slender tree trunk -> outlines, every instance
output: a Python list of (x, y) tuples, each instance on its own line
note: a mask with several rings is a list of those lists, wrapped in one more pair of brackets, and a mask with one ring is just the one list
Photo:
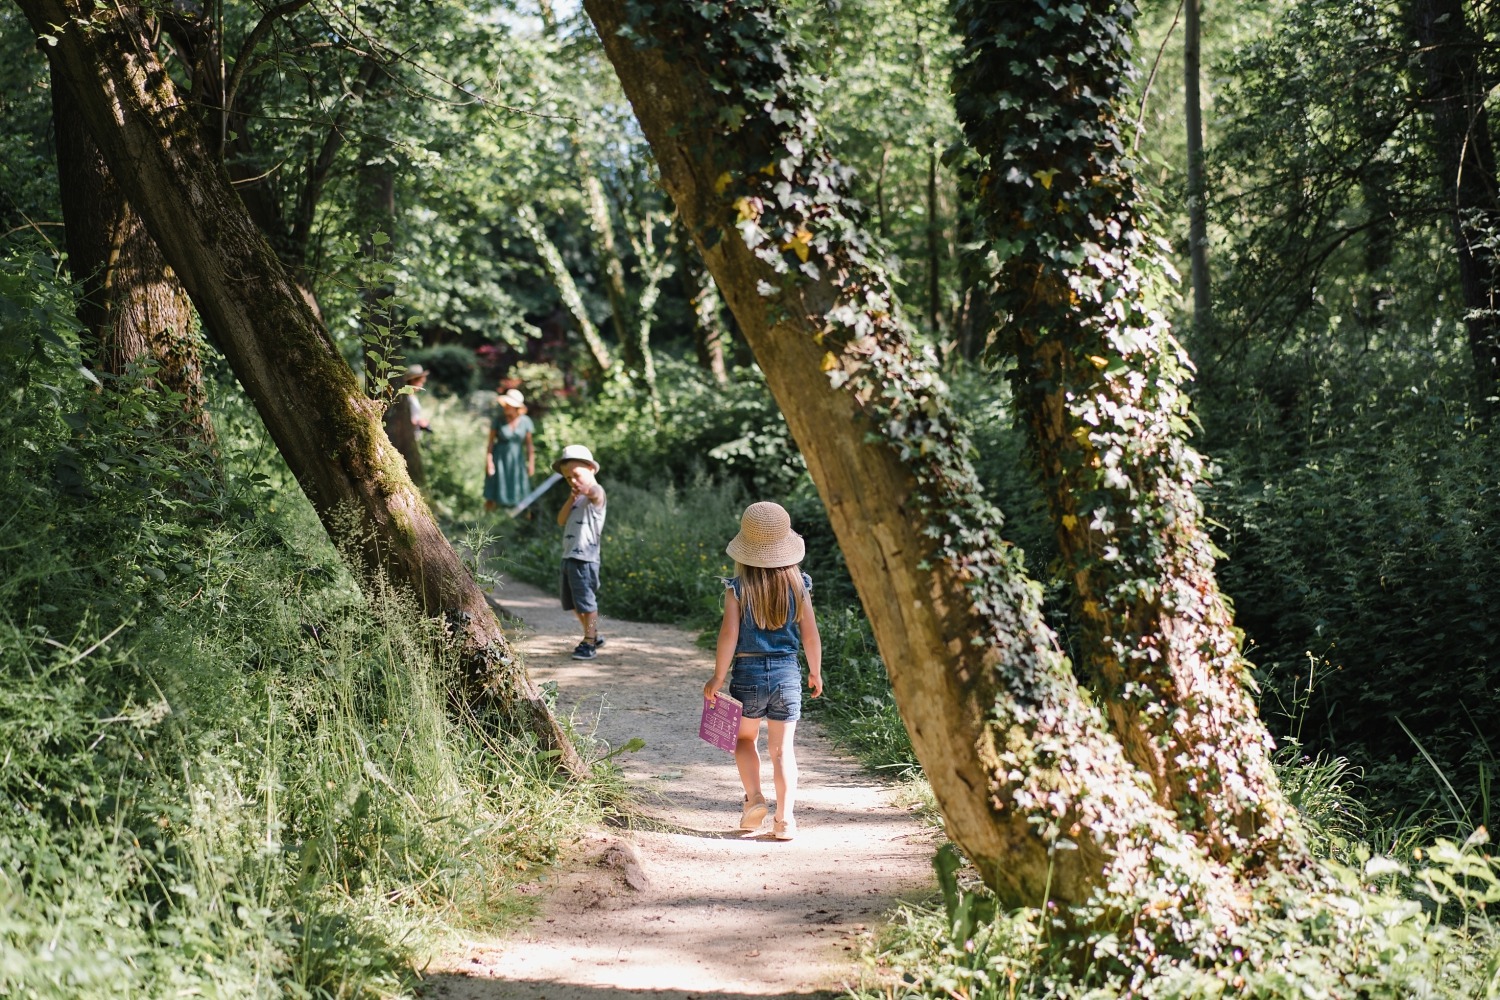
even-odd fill
[(55, 82), (52, 89), (60, 191), (70, 268), (84, 290), (78, 317), (94, 341), (93, 360), (102, 370), (119, 375), (131, 364), (148, 358), (156, 367), (156, 381), (182, 399), (183, 423), (193, 437), (211, 449), (216, 441), (208, 411), (191, 304), (184, 289), (120, 190), (83, 123), (69, 90)]
[(1227, 871), (1209, 862), (1180, 830), (1075, 686), (1068, 664), (1041, 618), (1036, 585), (1025, 578), (1019, 554), (998, 537), (996, 513), (982, 495), (941, 379), (912, 347), (896, 316), (889, 281), (862, 249), (867, 240), (845, 178), (818, 136), (798, 63), (771, 0), (722, 5), (620, 0), (586, 0), (586, 5), (656, 156), (664, 183), (749, 341), (811, 471), (876, 634), (904, 721), (941, 806), (948, 832), (1008, 905), (1098, 902), (1102, 910), (1084, 918), (1065, 907), (1063, 919), (1131, 923), (1165, 947), (1186, 908), (1219, 926), (1236, 919), (1237, 904)]
[(613, 363), (610, 353), (589, 316), (581, 295), (558, 249), (548, 236), (533, 207), (527, 203), (517, 206), (517, 218), (523, 229), (536, 247), (545, 269), (551, 278), (565, 307), (573, 317), (600, 372), (607, 372)]
[(927, 326), (930, 335), (936, 336), (940, 328), (942, 312), (941, 303), (942, 226), (939, 214), (938, 185), (938, 153), (935, 147), (928, 150), (926, 201), (927, 205), (926, 233), (928, 266), (927, 285)]
[[(1019, 361), (1013, 379), (1019, 416), (1029, 434), (1075, 602), (1083, 658), (1125, 752), (1153, 781), (1159, 803), (1174, 811), (1212, 857), (1258, 866), (1300, 863), (1305, 854), (1293, 811), (1281, 793), (1267, 754), (1272, 744), (1248, 691), (1249, 675), (1232, 621), (1213, 574), (1213, 551), (1195, 491), (1204, 462), (1187, 444), (1190, 413), (1182, 388), (1191, 365), (1147, 295), (1164, 264), (1150, 255), (1114, 106), (1130, 73), (1130, 8), (1108, 0), (1082, 0), (1082, 12), (1037, 0), (1003, 4), (980, 0), (957, 0), (954, 23), (965, 32), (964, 55), (954, 77), (960, 122), (985, 164), (978, 188), (995, 260), (1000, 347)], [(1079, 64), (1060, 57), (1081, 50), (1092, 54)], [(1035, 65), (1019, 64), (1016, 51), (1031, 52)]]
[(699, 365), (711, 374), (715, 382), (722, 385), (728, 381), (724, 350), (727, 334), (720, 312), (722, 301), (712, 277), (705, 270), (697, 250), (679, 216), (673, 221), (680, 231), (676, 241), (679, 257), (679, 269), (685, 294), (691, 305), (694, 318), (694, 346)]
[(1420, 62), (1426, 77), (1425, 98), (1429, 109), (1436, 166), (1453, 229), (1469, 345), (1482, 397), (1492, 397), (1500, 392), (1500, 282), (1500, 266), (1494, 245), (1496, 227), (1500, 225), (1500, 193), (1497, 189), (1496, 163), (1486, 107), (1490, 82), (1480, 68), (1485, 46), (1467, 22), (1462, 0), (1411, 0), (1412, 29), (1421, 47)]
[[(639, 230), (627, 229), (632, 250), (638, 263), (642, 287), (634, 308), (636, 328), (634, 334), (640, 358), (640, 383), (646, 392), (652, 412), (660, 413), (655, 362), (650, 343), (651, 332), (656, 316), (656, 304), (660, 295), (662, 282), (673, 270), (675, 256), (675, 231), (672, 217), (646, 210), (640, 221)], [(665, 245), (658, 251), (655, 242), (656, 228), (665, 223)]]
[(578, 154), (587, 210), (596, 250), (603, 268), (605, 289), (611, 309), (611, 320), (620, 348), (621, 359), (627, 370), (639, 376), (643, 372), (645, 363), (644, 352), (637, 338), (623, 264), (618, 250), (610, 208), (602, 184), (593, 172), (589, 158), (580, 150)]
[(1201, 41), (1200, 12), (1201, 0), (1184, 0), (1185, 8), (1184, 30), (1185, 110), (1187, 148), (1187, 194), (1189, 221), (1190, 278), (1192, 289), (1194, 327), (1201, 337), (1212, 335), (1212, 309), (1207, 249), (1207, 208), (1203, 164), (1204, 149), (1200, 84)]
[(151, 34), (136, 5), (86, 6), (76, 0), (18, 0), (35, 31), (56, 37), (50, 49), (56, 81), (68, 88), (113, 174), (191, 296), (320, 518), (366, 586), (379, 589), (386, 582), (413, 593), (426, 613), (446, 619), (462, 665), (461, 689), (470, 702), (496, 707), (515, 725), (560, 752), (562, 765), (580, 776), (586, 769), (502, 634), (486, 599), (440, 531), (380, 426), (379, 404), (368, 398), (202, 143), (194, 123), (153, 49)]

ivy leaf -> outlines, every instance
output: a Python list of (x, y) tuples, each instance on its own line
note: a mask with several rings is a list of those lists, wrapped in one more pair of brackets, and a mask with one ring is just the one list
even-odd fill
[(798, 229), (790, 239), (781, 246), (783, 250), (791, 249), (801, 262), (805, 263), (808, 259), (811, 247), (810, 242), (812, 238), (812, 233), (805, 229)]

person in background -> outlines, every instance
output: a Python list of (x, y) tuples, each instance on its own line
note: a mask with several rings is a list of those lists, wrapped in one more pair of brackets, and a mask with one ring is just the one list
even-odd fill
[(429, 373), (421, 364), (413, 364), (408, 367), (404, 383), (414, 390), (407, 396), (411, 422), (415, 429), (422, 431), (431, 431), (430, 423), (423, 411), (419, 398), (420, 393), (424, 390), (426, 381)]
[(486, 448), (486, 475), (483, 491), (486, 512), (494, 511), (497, 506), (508, 508), (516, 506), (528, 494), (531, 477), (535, 476), (534, 425), (527, 413), (522, 394), (516, 388), (497, 395), (498, 409), (492, 418)]
[(575, 611), (583, 631), (583, 638), (572, 654), (574, 659), (585, 660), (593, 659), (605, 640), (598, 633), (598, 614), (597, 593), (599, 586), (600, 549), (606, 514), (606, 494), (595, 478), (600, 467), (587, 447), (575, 444), (567, 446), (552, 468), (570, 484), (571, 494), (558, 514), (558, 524), (563, 527), (561, 582), (561, 598), (563, 609)]
[(801, 710), (801, 675), (797, 651), (804, 649), (809, 670), (808, 685), (813, 699), (822, 695), (822, 648), (811, 600), (812, 580), (799, 568), (806, 551), (803, 538), (792, 530), (789, 514), (777, 503), (765, 501), (752, 504), (743, 512), (740, 530), (725, 549), (736, 564), (736, 576), (726, 580), (724, 611), (716, 647), (715, 670), (702, 693), (712, 703), (728, 679), (730, 696), (741, 702), (742, 717), (734, 754), (744, 791), (740, 829), (758, 831), (770, 811), (763, 794), (758, 739), (762, 719), (766, 719), (776, 798), (772, 835), (777, 840), (792, 840), (797, 831), (794, 810), (798, 773), (793, 741)]

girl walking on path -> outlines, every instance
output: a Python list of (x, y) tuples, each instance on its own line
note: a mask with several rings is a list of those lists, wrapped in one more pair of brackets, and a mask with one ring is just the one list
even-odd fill
[(741, 702), (743, 714), (734, 753), (744, 791), (740, 828), (751, 832), (760, 829), (769, 811), (762, 789), (758, 738), (762, 719), (766, 720), (776, 796), (772, 833), (777, 840), (791, 840), (797, 831), (794, 811), (798, 773), (793, 741), (796, 725), (801, 713), (801, 674), (798, 659), (798, 647), (806, 649), (811, 697), (819, 697), (823, 691), (821, 645), (811, 601), (811, 578), (799, 569), (805, 550), (803, 539), (791, 529), (789, 514), (775, 502), (755, 502), (743, 512), (740, 531), (725, 549), (736, 562), (736, 576), (726, 581), (724, 614), (717, 642), (714, 674), (704, 687), (703, 696), (713, 702), (727, 679), (730, 695)]
[(528, 416), (522, 395), (518, 390), (512, 389), (498, 396), (499, 410), (492, 419), (487, 443), (486, 474), (483, 490), (486, 512), (491, 512), (498, 506), (509, 508), (519, 504), (530, 490), (530, 479), (535, 473), (535, 456), (533, 442), (534, 425)]

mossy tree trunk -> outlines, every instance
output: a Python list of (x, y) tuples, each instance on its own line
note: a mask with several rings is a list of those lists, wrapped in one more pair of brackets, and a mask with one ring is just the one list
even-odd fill
[(1136, 925), (1155, 947), (1181, 949), (1174, 928), (1232, 923), (1241, 905), (1229, 869), (1210, 860), (1183, 831), (1078, 688), (1039, 607), (1040, 588), (1025, 576), (1020, 554), (1000, 538), (998, 514), (985, 499), (967, 455), (969, 448), (932, 359), (914, 348), (898, 318), (889, 281), (873, 258), (844, 169), (831, 160), (820, 137), (796, 53), (771, 1), (695, 6), (645, 0), (586, 0), (586, 5), (657, 158), (663, 181), (761, 365), (820, 492), (878, 641), (902, 716), (944, 814), (948, 833), (1008, 905), (1066, 904), (1062, 918), (1078, 925)]
[(1098, 681), (1101, 701), (1130, 759), (1151, 777), (1159, 803), (1174, 811), (1212, 857), (1258, 866), (1299, 860), (1304, 852), (1292, 811), (1279, 789), (1268, 754), (1272, 744), (1248, 690), (1248, 666), (1213, 572), (1214, 554), (1196, 493), (1204, 461), (1189, 445), (1188, 360), (1149, 296), (1164, 264), (1144, 226), (1115, 106), (1132, 71), (1130, 6), (1100, 0), (1063, 7), (1045, 1), (959, 0), (953, 12), (965, 42), (955, 80), (958, 113), (970, 143), (985, 162), (977, 185), (998, 311), (995, 351), (1017, 358), (1013, 381), (1019, 418), (1028, 432), (1074, 596), (1083, 663)]
[(216, 441), (208, 410), (191, 304), (187, 294), (134, 211), (126, 201), (86, 128), (67, 88), (54, 84), (52, 94), (60, 192), (70, 270), (83, 291), (78, 317), (92, 339), (91, 361), (99, 370), (118, 375), (133, 363), (148, 360), (156, 367), (155, 381), (181, 398), (182, 424), (179, 428), (212, 450)]
[(545, 746), (561, 751), (562, 765), (581, 775), (585, 769), (505, 638), (483, 594), (443, 536), (380, 425), (381, 405), (368, 397), (204, 146), (195, 123), (154, 51), (150, 29), (136, 4), (95, 6), (79, 0), (18, 0), (36, 33), (56, 38), (50, 49), (56, 83), (67, 86), (106, 162), (188, 292), (323, 523), (367, 588), (379, 588), (385, 581), (413, 593), (426, 613), (445, 618), (461, 664), (460, 690), (470, 703), (500, 710), (509, 725), (535, 734)]

